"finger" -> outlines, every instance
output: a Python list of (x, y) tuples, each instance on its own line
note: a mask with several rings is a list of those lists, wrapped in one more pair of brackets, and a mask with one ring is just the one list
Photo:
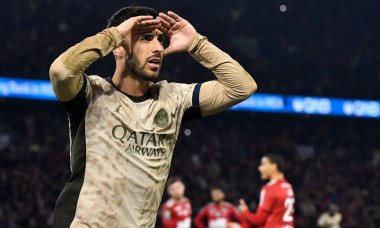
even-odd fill
[(176, 23), (176, 21), (171, 17), (163, 13), (160, 13), (159, 16), (172, 25)]
[(141, 15), (143, 16), (138, 16), (134, 17), (138, 22), (145, 21), (145, 20), (149, 20), (153, 19), (153, 16), (147, 15)]
[(178, 15), (175, 13), (171, 11), (168, 11), (168, 15), (174, 19), (175, 19), (175, 21), (179, 22), (184, 19), (182, 18)]
[(174, 53), (173, 48), (170, 46), (165, 49), (164, 50), (163, 55), (166, 56), (170, 54)]
[(165, 34), (167, 34), (168, 30), (166, 27), (162, 26), (162, 23), (159, 27), (158, 25), (158, 29)]
[(144, 20), (139, 22), (139, 25), (145, 26), (146, 25), (155, 25), (160, 24), (160, 20), (158, 19), (153, 19), (149, 20)]
[(167, 29), (171, 27), (169, 26), (171, 26), (169, 22), (168, 22), (162, 18), (158, 16), (157, 18), (159, 19), (163, 27), (167, 28)]
[(243, 200), (245, 199), (240, 199), (239, 201), (241, 205), (246, 205), (245, 201)]

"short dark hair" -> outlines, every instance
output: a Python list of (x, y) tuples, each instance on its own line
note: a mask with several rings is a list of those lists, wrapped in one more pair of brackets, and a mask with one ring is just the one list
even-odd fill
[(150, 15), (154, 17), (155, 19), (158, 15), (158, 13), (152, 8), (147, 7), (143, 6), (130, 6), (121, 9), (114, 14), (108, 21), (108, 23), (107, 28), (114, 27), (115, 27), (132, 17), (146, 15)]
[(178, 181), (182, 183), (183, 185), (184, 183), (180, 177), (174, 176), (169, 178), (168, 177), (167, 184), (168, 187), (172, 184)]
[(277, 167), (278, 171), (283, 173), (284, 171), (285, 165), (284, 160), (282, 156), (278, 154), (265, 154), (264, 157), (268, 158), (270, 163), (272, 163), (273, 165), (273, 163), (277, 165)]

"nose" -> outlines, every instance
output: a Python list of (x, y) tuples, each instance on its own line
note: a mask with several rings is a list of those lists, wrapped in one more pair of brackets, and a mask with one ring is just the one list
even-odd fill
[(152, 52), (155, 53), (161, 53), (163, 50), (163, 45), (157, 38), (156, 36), (152, 41)]

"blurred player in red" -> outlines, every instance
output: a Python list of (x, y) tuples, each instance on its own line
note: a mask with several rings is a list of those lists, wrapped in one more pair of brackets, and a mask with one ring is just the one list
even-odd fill
[(251, 226), (262, 228), (293, 228), (293, 216), (295, 199), (292, 187), (284, 178), (283, 169), (284, 171), (284, 160), (279, 154), (267, 154), (261, 159), (261, 164), (258, 168), (261, 174), (261, 179), (270, 181), (266, 185), (262, 187), (260, 195), (260, 202), (256, 214), (249, 212), (245, 201), (241, 198), (239, 208), (242, 213), (242, 215)]
[(191, 213), (192, 213), (190, 200), (184, 196), (185, 186), (182, 180), (178, 177), (171, 177), (167, 182), (167, 188), (168, 194), (172, 197), (166, 201), (163, 206), (161, 212), (162, 223), (164, 228), (191, 228)]
[(216, 188), (211, 190), (211, 195), (213, 202), (203, 207), (199, 213), (196, 217), (194, 221), (195, 225), (199, 228), (207, 228), (204, 224), (204, 219), (207, 218), (208, 228), (227, 228), (229, 223), (236, 219), (240, 223), (235, 223), (235, 225), (245, 227), (245, 223), (243, 218), (233, 204), (224, 201), (225, 197), (224, 192), (220, 189)]

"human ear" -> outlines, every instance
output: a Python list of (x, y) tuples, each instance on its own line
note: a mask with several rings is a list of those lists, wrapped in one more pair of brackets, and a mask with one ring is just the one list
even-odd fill
[(116, 58), (121, 58), (126, 57), (126, 52), (122, 46), (120, 46), (118, 47), (113, 50), (113, 54), (114, 54)]

